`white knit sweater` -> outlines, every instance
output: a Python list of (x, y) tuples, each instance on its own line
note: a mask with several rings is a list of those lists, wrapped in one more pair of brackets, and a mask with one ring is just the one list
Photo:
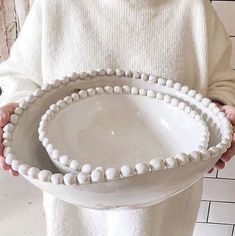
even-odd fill
[[(235, 72), (230, 68), (229, 63), (231, 55), (231, 43), (221, 23), (208, 0), (109, 0), (36, 0), (34, 5), (17, 40), (12, 48), (10, 58), (0, 65), (0, 83), (3, 93), (0, 104), (4, 104), (10, 101), (17, 101), (34, 90), (44, 82), (48, 82), (76, 72), (85, 71), (100, 68), (117, 68), (134, 70), (160, 75), (166, 78), (181, 82), (199, 91), (213, 99), (229, 104), (235, 104)], [(133, 211), (119, 212), (99, 212), (92, 210), (80, 209), (58, 200), (51, 196), (45, 195), (45, 205), (49, 231), (47, 235), (89, 235), (115, 235), (142, 236), (146, 235), (163, 236), (186, 236), (191, 235), (198, 208), (200, 203), (201, 184), (198, 183), (181, 194), (153, 207)]]
[(1, 102), (14, 101), (20, 98), (45, 82), (49, 82), (56, 78), (60, 78), (75, 71), (85, 71), (105, 67), (128, 69), (157, 74), (167, 78), (179, 81), (205, 93), (212, 98), (218, 99), (226, 103), (235, 104), (235, 75), (229, 66), (231, 50), (231, 43), (212, 7), (207, 0), (68, 0), (36, 0), (19, 37), (12, 49), (10, 58), (0, 66), (0, 85), (3, 90), (3, 97)]

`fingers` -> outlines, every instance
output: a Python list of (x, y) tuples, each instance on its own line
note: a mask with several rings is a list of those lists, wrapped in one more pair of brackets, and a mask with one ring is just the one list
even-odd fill
[(235, 145), (232, 145), (231, 148), (228, 149), (227, 152), (222, 155), (221, 160), (226, 163), (226, 162), (230, 161), (235, 154)]
[[(221, 158), (221, 159), (223, 162), (227, 162), (231, 160), (231, 159), (235, 154), (235, 126), (233, 126), (233, 139), (231, 145), (231, 147), (226, 151)], [(229, 106), (224, 106), (222, 110), (225, 111), (230, 111), (228, 112), (233, 113), (234, 117), (234, 123), (235, 121), (235, 107)], [(227, 113), (226, 114), (227, 116)], [(230, 117), (231, 119), (231, 116)]]
[(1, 163), (1, 168), (6, 171), (10, 170), (11, 168), (12, 167), (4, 162)]
[(4, 147), (2, 143), (0, 143), (0, 156), (2, 156), (3, 155), (3, 151)]
[[(4, 157), (0, 156), (0, 165), (2, 166), (5, 162), (5, 161)], [(2, 167), (2, 169), (3, 169), (3, 168)]]
[(216, 163), (215, 168), (219, 169), (223, 169), (225, 167), (225, 163), (221, 160), (220, 160)]
[(6, 171), (9, 171), (10, 175), (14, 177), (18, 176), (20, 174), (16, 171), (12, 170), (10, 165), (6, 164), (5, 161), (4, 157), (0, 156), (0, 168)]
[(227, 116), (227, 117), (231, 122), (234, 127), (235, 124), (235, 112), (234, 114), (230, 113), (229, 113), (225, 115)]
[(2, 140), (3, 130), (2, 128), (8, 123), (9, 123), (11, 114), (12, 114), (17, 106), (17, 104), (13, 103), (11, 103), (5, 106), (0, 108), (0, 168), (1, 168), (6, 171), (9, 171), (12, 176), (17, 176), (20, 174), (16, 171), (12, 170), (10, 165), (9, 165), (5, 162), (5, 158), (1, 155), (3, 155), (3, 148), (4, 148), (2, 143), (1, 143), (3, 139)]
[(0, 112), (0, 127), (4, 127), (9, 121), (10, 120), (10, 116), (14, 111), (15, 107), (16, 109), (17, 104), (13, 103), (11, 103), (5, 106), (1, 107)]
[(1, 127), (0, 130), (0, 142), (2, 142), (3, 138), (2, 139), (3, 131)]
[(1, 107), (0, 111), (1, 109), (2, 111), (12, 113), (15, 109), (17, 106), (17, 104), (15, 103), (10, 103), (2, 107)]
[(15, 177), (19, 176), (19, 173), (18, 172), (11, 169), (10, 168), (10, 172), (11, 176)]
[(233, 125), (235, 125), (235, 107), (227, 105), (223, 106), (221, 110), (225, 113), (227, 118), (230, 120)]
[(10, 118), (10, 113), (4, 113), (4, 112), (0, 110), (0, 127), (3, 127), (9, 122)]
[(214, 170), (214, 168), (211, 168), (208, 172), (210, 175)]
[(232, 159), (233, 155), (232, 156), (229, 152), (228, 154), (228, 150), (225, 154), (224, 153), (220, 160), (224, 162), (224, 163), (228, 162)]
[(231, 145), (231, 147), (226, 151), (228, 152), (224, 153), (222, 157), (221, 158), (222, 161), (227, 162), (231, 160), (231, 159), (235, 154), (235, 135), (234, 133), (233, 139)]
[(231, 159), (235, 154), (235, 137), (234, 137), (230, 148), (226, 151), (221, 158), (222, 161), (227, 162), (231, 160)]
[(4, 157), (0, 156), (0, 165), (3, 170), (7, 171), (11, 169), (11, 166), (5, 163), (5, 161)]
[(219, 169), (223, 169), (225, 167), (225, 163), (231, 160), (232, 158), (235, 154), (235, 135), (234, 133), (233, 138), (232, 144), (231, 146), (226, 152), (226, 154), (225, 152), (217, 163), (216, 162), (215, 168)]

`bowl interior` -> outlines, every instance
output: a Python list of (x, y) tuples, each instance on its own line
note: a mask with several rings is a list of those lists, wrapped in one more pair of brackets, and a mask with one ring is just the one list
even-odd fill
[(159, 86), (159, 85), (139, 80), (135, 80), (127, 78), (122, 78), (121, 80), (115, 76), (111, 77), (101, 76), (94, 79), (86, 79), (88, 80), (74, 82), (47, 93), (39, 99), (28, 109), (21, 115), (19, 122), (16, 127), (13, 136), (12, 145), (17, 156), (17, 157), (21, 162), (26, 163), (32, 166), (35, 166), (41, 169), (49, 169), (55, 172), (56, 170), (47, 153), (38, 138), (38, 126), (41, 117), (52, 103), (56, 103), (60, 99), (62, 99), (72, 93), (77, 89), (87, 89), (93, 86), (104, 86), (108, 85), (113, 86), (118, 85), (122, 86), (127, 84), (131, 86), (141, 87), (147, 89), (153, 89), (157, 91), (162, 91), (178, 98), (186, 103), (190, 102), (193, 109), (197, 110), (199, 114), (202, 114), (210, 132), (209, 147), (213, 146), (220, 142), (222, 133), (220, 129), (221, 125), (220, 121), (216, 118), (211, 110), (203, 108), (202, 104), (192, 99), (186, 95), (171, 88)]
[(154, 158), (167, 158), (183, 152), (187, 153), (194, 150), (197, 150), (202, 140), (202, 129), (196, 121), (188, 116), (185, 112), (163, 101), (142, 96), (124, 95), (114, 95), (105, 95), (95, 96), (80, 100), (68, 106), (56, 115), (54, 119), (50, 121), (47, 130), (48, 137), (53, 146), (63, 155), (68, 155), (69, 159), (73, 159), (77, 160), (82, 164), (89, 163), (95, 166), (112, 167), (119, 167), (125, 163), (132, 166), (139, 162), (148, 162)]

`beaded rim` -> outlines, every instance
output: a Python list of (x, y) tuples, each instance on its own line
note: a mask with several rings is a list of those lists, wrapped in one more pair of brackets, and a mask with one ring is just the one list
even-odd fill
[[(211, 159), (218, 154), (222, 154), (230, 147), (232, 139), (232, 126), (230, 122), (220, 110), (217, 105), (207, 98), (205, 98), (200, 94), (186, 86), (183, 86), (179, 83), (172, 80), (167, 80), (163, 78), (143, 73), (128, 71), (108, 69), (99, 69), (88, 73), (84, 72), (78, 74), (74, 73), (71, 77), (66, 76), (61, 80), (56, 80), (49, 84), (43, 84), (41, 88), (36, 90), (33, 95), (28, 96), (24, 101), (20, 102), (14, 112), (11, 116), (10, 121), (4, 128), (3, 139), (4, 150), (3, 155), (7, 164), (11, 165), (12, 169), (20, 172), (20, 174), (42, 182), (51, 182), (54, 184), (63, 184), (68, 185), (81, 184), (85, 184), (103, 181), (127, 178), (135, 175), (148, 173), (152, 171), (164, 170), (181, 166), (188, 163), (194, 163)], [(117, 172), (112, 168), (107, 169), (105, 173), (102, 167), (98, 167), (92, 171), (91, 166), (85, 164), (84, 170), (78, 174), (68, 173), (64, 175), (59, 173), (53, 174), (48, 170), (41, 170), (36, 167), (32, 167), (19, 161), (14, 153), (11, 143), (15, 126), (19, 121), (21, 115), (26, 110), (38, 99), (51, 90), (67, 84), (71, 81), (83, 80), (88, 77), (93, 78), (97, 76), (110, 76), (115, 75), (119, 77), (127, 77), (146, 81), (178, 90), (199, 102), (206, 108), (208, 108), (213, 112), (214, 116), (217, 116), (221, 122), (222, 126), (220, 128), (222, 135), (222, 141), (215, 146), (202, 150), (193, 152), (188, 155), (184, 153), (178, 155), (178, 157), (171, 157), (165, 160), (165, 162), (161, 159), (153, 159), (149, 165), (142, 163), (137, 164), (134, 168), (127, 166), (122, 166), (120, 172)], [(187, 106), (186, 102), (181, 101), (178, 106), (182, 108)], [(108, 178), (107, 179), (107, 175), (112, 177)]]
[[(39, 139), (46, 150), (51, 159), (56, 162), (59, 166), (68, 168), (71, 172), (76, 171), (82, 172), (86, 172), (88, 165), (91, 171), (91, 164), (85, 164), (80, 168), (79, 162), (76, 160), (71, 160), (66, 154), (62, 154), (54, 145), (48, 138), (48, 126), (55, 118), (60, 112), (64, 110), (70, 105), (81, 101), (87, 98), (102, 95), (109, 95), (113, 94), (118, 95), (124, 94), (125, 95), (129, 95), (142, 96), (154, 99), (161, 100), (165, 103), (177, 108), (179, 111), (182, 110), (186, 116), (195, 121), (200, 131), (200, 141), (198, 144), (197, 150), (203, 150), (207, 149), (209, 140), (209, 131), (207, 126), (205, 122), (201, 116), (194, 110), (189, 106), (180, 104), (180, 101), (176, 98), (163, 93), (157, 92), (157, 93), (152, 90), (140, 89), (134, 87), (125, 86), (116, 86), (112, 87), (110, 86), (91, 88), (74, 93), (70, 96), (65, 97), (63, 100), (59, 100), (56, 104), (52, 104), (48, 110), (44, 114), (41, 118), (38, 131), (39, 135)], [(137, 163), (135, 167), (131, 167), (139, 174), (143, 174), (151, 168), (151, 163), (148, 164), (144, 163)], [(107, 180), (112, 180), (118, 178), (117, 174), (122, 172), (115, 168), (109, 168), (105, 171)], [(188, 155), (181, 153), (175, 157), (178, 161), (178, 165), (183, 165), (189, 162)], [(169, 168), (173, 167), (171, 162), (165, 161), (165, 165)], [(159, 159), (160, 164), (164, 162), (163, 159)], [(104, 170), (103, 166), (101, 170)]]

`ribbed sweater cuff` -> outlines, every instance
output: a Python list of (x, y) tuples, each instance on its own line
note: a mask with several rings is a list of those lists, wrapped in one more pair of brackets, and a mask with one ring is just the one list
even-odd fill
[(221, 91), (213, 91), (209, 92), (207, 96), (208, 96), (211, 100), (220, 102), (226, 105), (231, 105), (235, 106), (235, 100), (234, 95), (230, 94), (232, 93)]

